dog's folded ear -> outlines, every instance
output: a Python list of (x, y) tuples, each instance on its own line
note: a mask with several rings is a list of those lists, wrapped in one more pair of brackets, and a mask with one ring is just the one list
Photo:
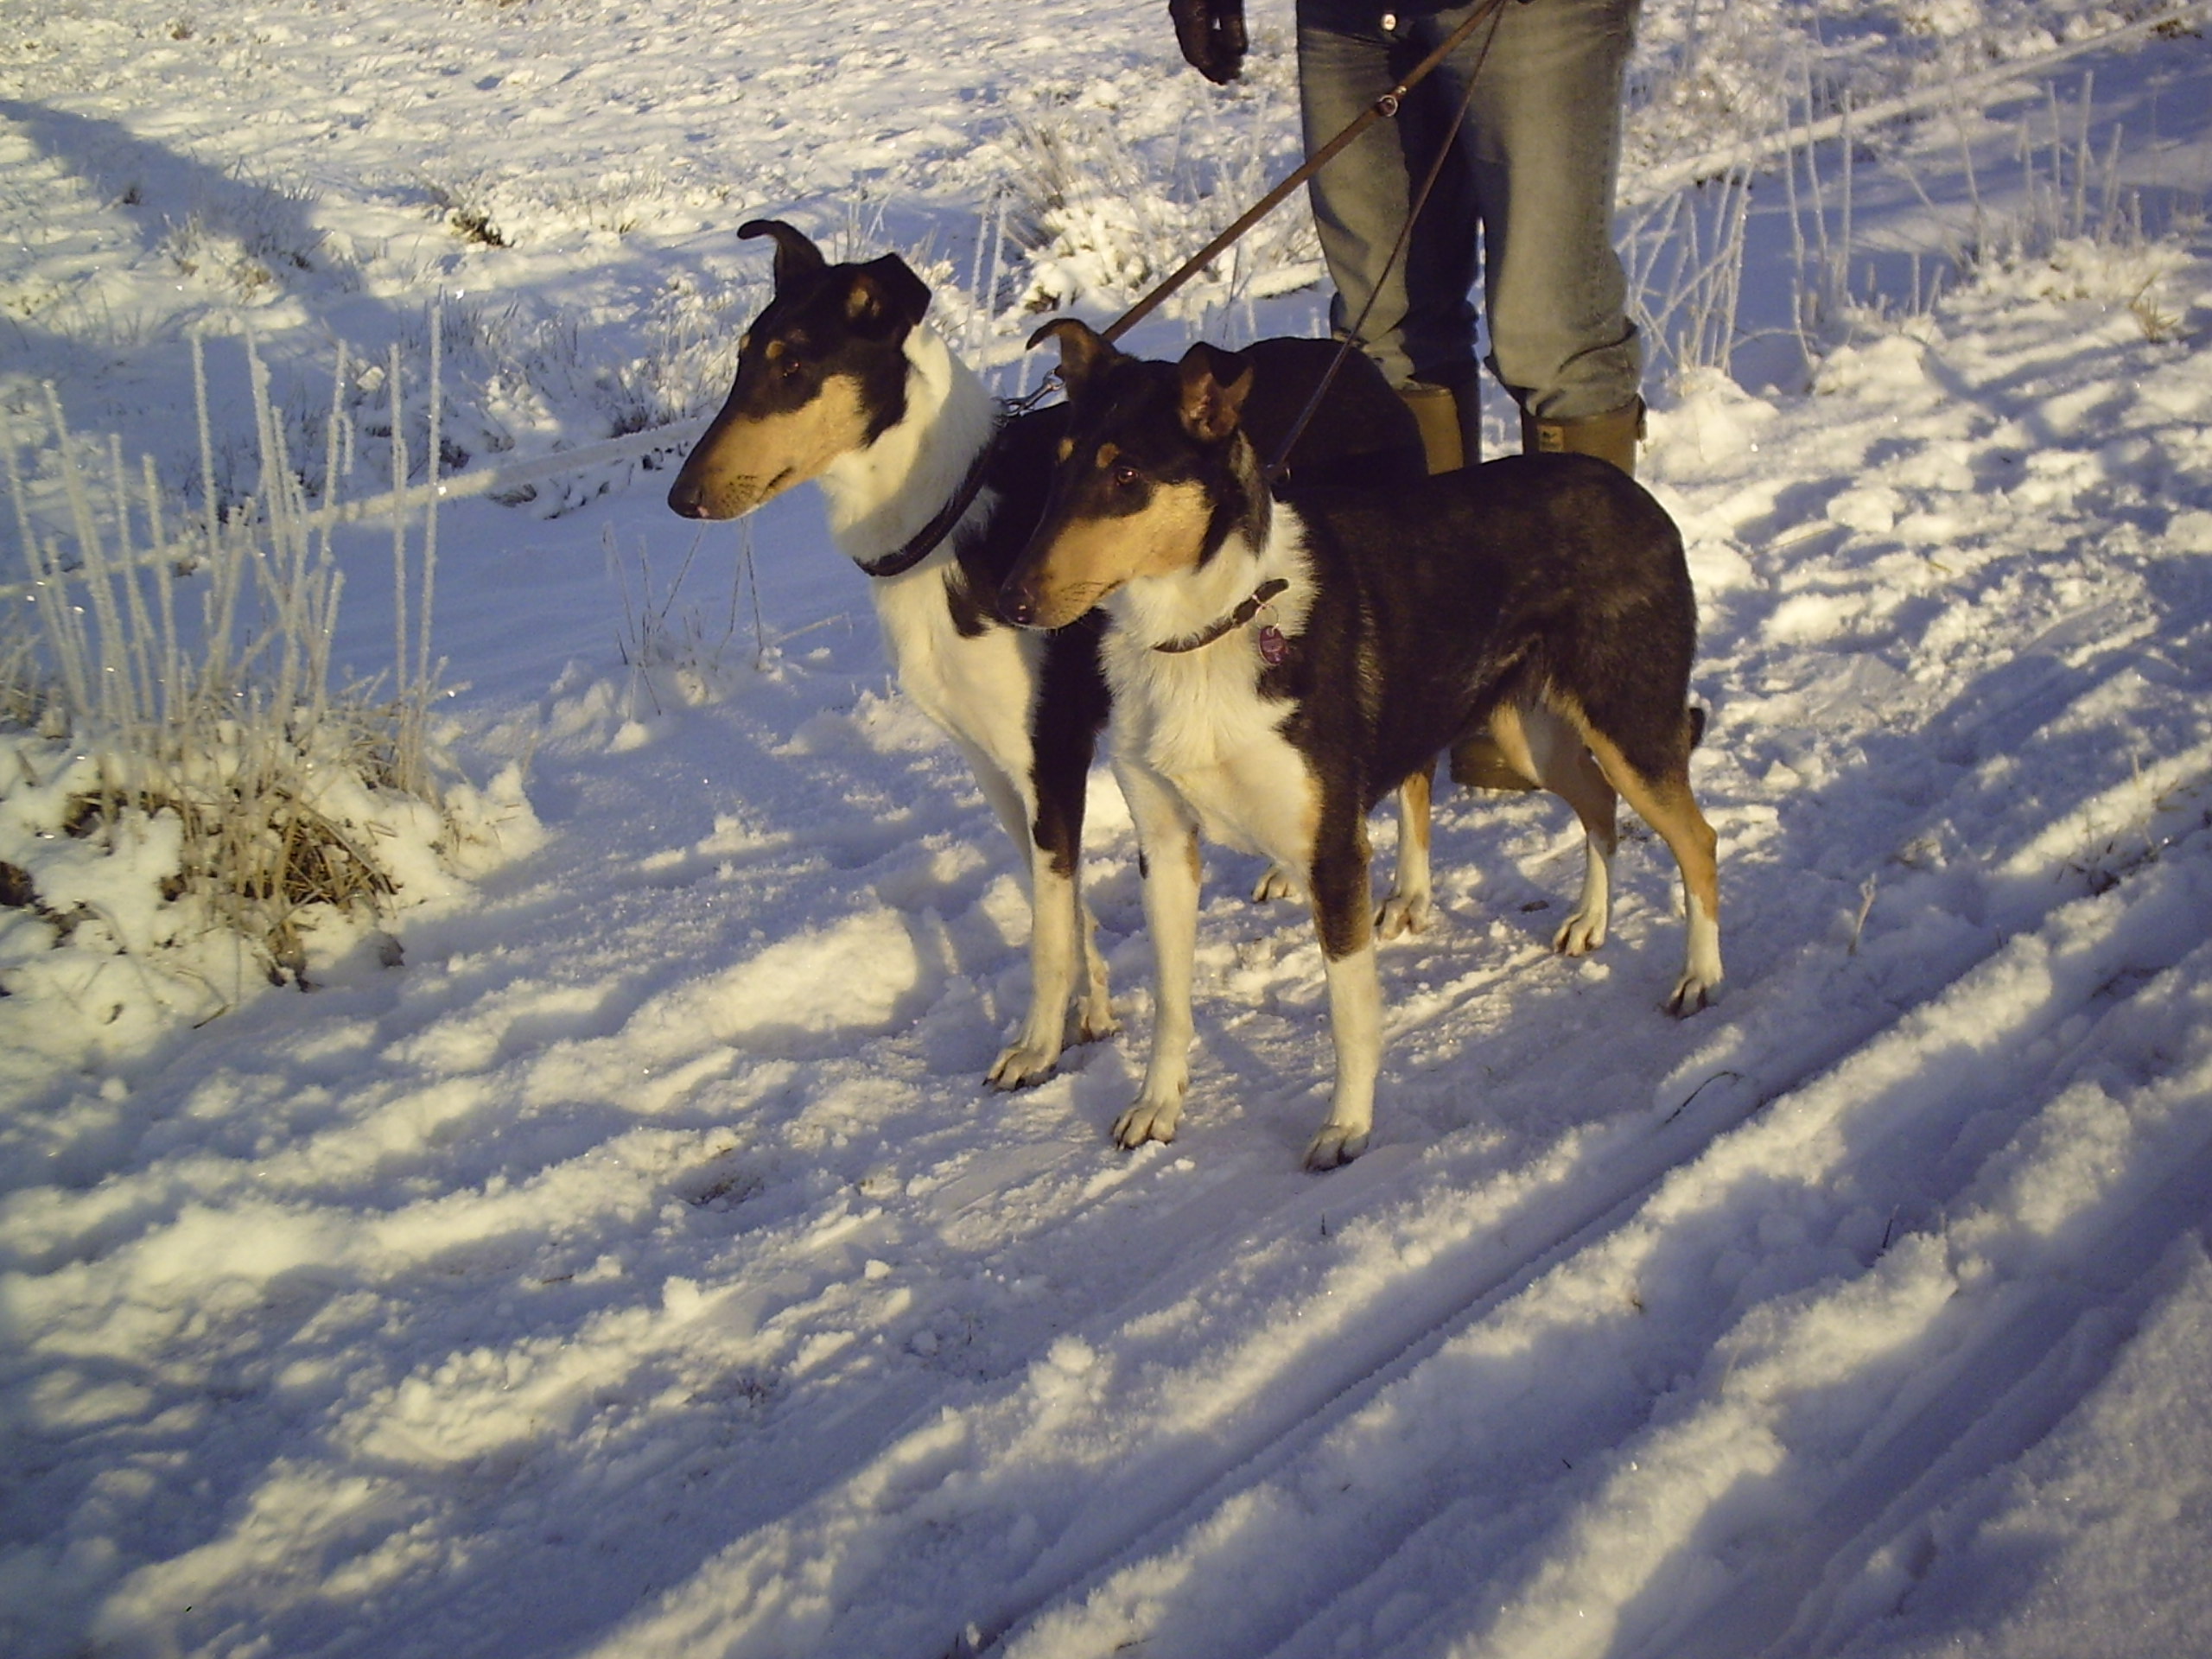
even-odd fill
[(1244, 356), (1200, 342), (1194, 343), (1180, 361), (1178, 369), (1181, 395), (1180, 414), (1186, 431), (1203, 442), (1217, 443), (1226, 440), (1240, 421), (1242, 409), (1254, 381), (1253, 365)]
[(744, 239), (771, 236), (777, 245), (772, 275), (779, 289), (796, 279), (824, 270), (826, 260), (814, 243), (795, 227), (783, 221), (755, 219), (740, 226), (737, 235)]
[(1077, 396), (1098, 372), (1122, 355), (1106, 339), (1077, 319), (1058, 318), (1044, 325), (1033, 334), (1027, 345), (1033, 350), (1048, 339), (1057, 340), (1060, 352), (1059, 374), (1071, 396)]
[(855, 270), (846, 302), (847, 319), (857, 327), (885, 336), (908, 331), (919, 323), (931, 301), (929, 289), (897, 255), (885, 255)]

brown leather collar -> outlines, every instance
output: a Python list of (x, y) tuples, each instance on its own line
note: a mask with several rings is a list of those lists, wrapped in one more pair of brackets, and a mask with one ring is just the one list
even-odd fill
[(1226, 616), (1205, 628), (1178, 639), (1153, 645), (1155, 651), (1170, 654), (1193, 652), (1214, 642), (1250, 621), (1264, 606), (1288, 588), (1288, 581), (1279, 577), (1265, 582)]

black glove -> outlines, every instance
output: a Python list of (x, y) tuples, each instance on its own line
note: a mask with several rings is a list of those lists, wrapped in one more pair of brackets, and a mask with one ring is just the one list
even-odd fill
[(1211, 82), (1222, 86), (1237, 79), (1248, 44), (1242, 0), (1170, 0), (1169, 8), (1182, 55)]

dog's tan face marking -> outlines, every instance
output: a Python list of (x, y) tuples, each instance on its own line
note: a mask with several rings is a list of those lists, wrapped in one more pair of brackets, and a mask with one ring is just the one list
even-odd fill
[(1057, 452), (1058, 461), (1064, 463), (1072, 455), (1074, 449), (1074, 442), (1071, 437), (1065, 437), (1059, 442)]
[[(1069, 516), (1036, 566), (1037, 625), (1052, 629), (1072, 622), (1128, 581), (1140, 576), (1166, 575), (1191, 568), (1199, 562), (1212, 510), (1204, 488), (1194, 480), (1152, 486), (1147, 504), (1133, 513), (1109, 515), (1080, 512)], [(1111, 474), (1117, 465), (1112, 445), (1103, 445), (1094, 460), (1099, 471)]]
[(669, 490), (667, 505), (681, 517), (720, 520), (742, 515), (795, 485), (821, 477), (844, 456), (863, 451), (906, 418), (913, 362), (906, 348), (931, 301), (928, 288), (893, 254), (862, 264), (830, 265), (804, 234), (780, 221), (754, 220), (739, 227), (741, 238), (768, 237), (775, 243), (775, 290), (768, 304), (745, 329), (733, 382), (724, 404)]
[[(686, 480), (697, 486), (704, 517), (722, 520), (743, 516), (783, 492), (817, 477), (838, 457), (862, 447), (868, 440), (867, 423), (856, 381), (834, 375), (823, 382), (819, 394), (798, 410), (761, 416), (744, 416), (717, 423), (701, 441), (684, 466)], [(786, 356), (781, 341), (771, 340), (764, 355), (772, 365)]]

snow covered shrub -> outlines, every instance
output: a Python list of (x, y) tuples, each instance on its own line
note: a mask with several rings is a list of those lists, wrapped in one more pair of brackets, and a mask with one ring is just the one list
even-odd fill
[[(1084, 98), (1040, 110), (1014, 124), (1014, 204), (1007, 233), (1027, 258), (1027, 276), (1014, 297), (1024, 312), (1126, 305), (1177, 269), (1296, 166), (1300, 153), (1294, 103), (1262, 95), (1228, 107), (1226, 115), (1201, 102), (1169, 131), (1130, 130), (1109, 88), (1093, 87)], [(1318, 244), (1308, 213), (1287, 208), (1258, 223), (1214, 264), (1166, 303), (1167, 315), (1196, 319), (1312, 285), (1322, 276)]]
[(2090, 237), (2073, 237), (2058, 240), (2031, 258), (2014, 259), (1984, 274), (1986, 281), (2003, 283), (2032, 297), (2059, 301), (2084, 301), (2129, 308), (2152, 340), (2171, 339), (2179, 330), (2183, 302), (2168, 290), (2168, 280), (2190, 264), (2186, 250), (2171, 242), (2108, 242)]
[(1704, 148), (1714, 131), (1755, 131), (1779, 126), (1789, 117), (1808, 58), (1792, 0), (1731, 0), (1730, 4), (1702, 3), (1648, 10), (1639, 19), (1637, 54), (1630, 71), (1624, 150), (1632, 162), (1651, 167)]
[[(220, 181), (203, 184), (194, 192), (194, 206), (181, 218), (168, 220), (157, 247), (179, 274), (205, 286), (226, 304), (257, 305), (276, 298), (300, 274), (327, 268), (335, 271), (343, 287), (354, 280), (353, 273), (332, 254), (325, 238), (311, 221), (317, 198), (311, 190), (233, 168)], [(127, 188), (126, 199), (137, 187)]]
[[(445, 410), (440, 464), (453, 471), (485, 454), (507, 455), (525, 443), (541, 450), (620, 437), (712, 411), (728, 392), (742, 327), (765, 304), (771, 288), (764, 268), (755, 275), (713, 285), (683, 270), (668, 275), (637, 317), (626, 346), (610, 330), (587, 339), (574, 312), (535, 315), (518, 304), (493, 307), (459, 301), (444, 307), (447, 379), (458, 391)], [(499, 495), (503, 502), (550, 518), (574, 510), (629, 479), (627, 464), (616, 468), (582, 468)], [(359, 432), (374, 440), (388, 436), (391, 419), (381, 394), (385, 368), (372, 365), (353, 393)], [(404, 410), (410, 453), (420, 467), (428, 441), (426, 403), (417, 396)]]
[[(435, 498), (418, 527), (393, 508), (395, 667), (372, 683), (334, 684), (330, 652), (344, 581), (335, 553), (334, 488), (311, 506), (260, 359), (248, 342), (264, 495), (223, 511), (215, 503), (204, 363), (194, 339), (207, 511), (190, 523), (168, 523), (150, 461), (133, 480), (111, 442), (99, 477), (53, 395), (27, 462), (16, 432), (0, 443), (30, 582), (0, 626), (0, 986), (10, 1041), (45, 1050), (84, 1046), (85, 1028), (157, 1029), (173, 1017), (209, 1018), (240, 1001), (257, 977), (308, 987), (310, 955), (333, 956), (390, 917), (536, 838), (536, 825), (515, 773), (480, 792), (461, 783), (429, 726), (438, 669), (429, 655), (435, 567)], [(341, 350), (321, 476), (342, 476), (348, 366)], [(429, 442), (439, 437), (435, 325)], [(404, 481), (409, 467), (403, 425), (393, 471)], [(58, 499), (67, 529), (48, 527)]]

